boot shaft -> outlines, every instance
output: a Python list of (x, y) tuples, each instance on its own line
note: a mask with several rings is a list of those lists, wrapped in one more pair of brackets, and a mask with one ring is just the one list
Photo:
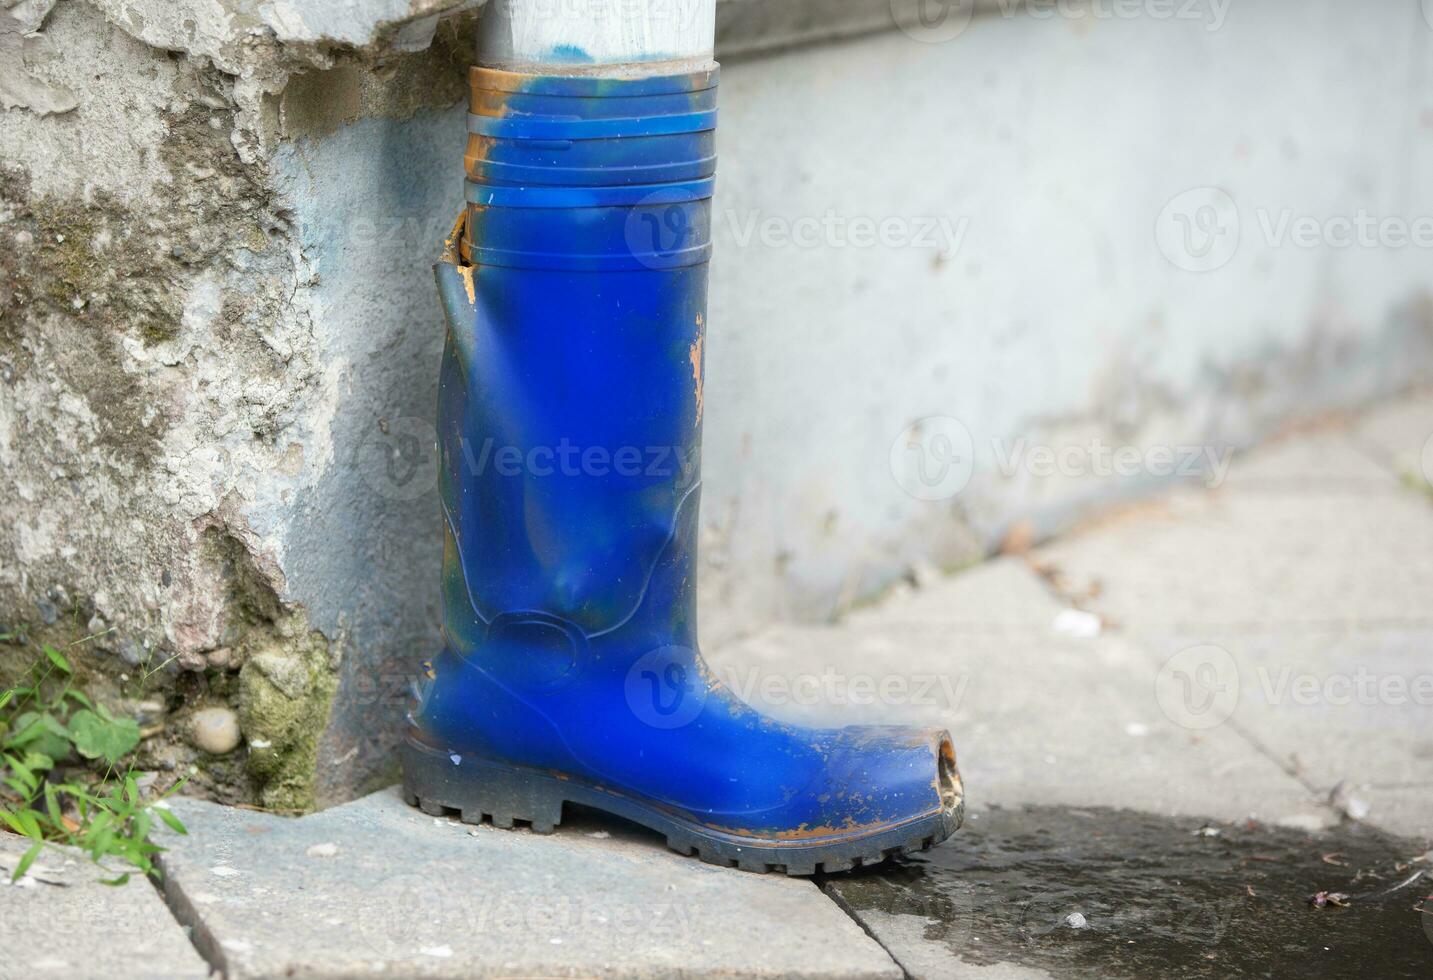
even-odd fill
[[(465, 211), (437, 274), (449, 324), (440, 388), (441, 495), (449, 538), (445, 626), (471, 650), (500, 618), (539, 613), (587, 635), (613, 629), (635, 614), (651, 584), (659, 558), (685, 521), (694, 521), (698, 498), (704, 338), (716, 72), (714, 68), (636, 79), (529, 75), (473, 68)], [(680, 565), (691, 563), (689, 534), (682, 534)]]

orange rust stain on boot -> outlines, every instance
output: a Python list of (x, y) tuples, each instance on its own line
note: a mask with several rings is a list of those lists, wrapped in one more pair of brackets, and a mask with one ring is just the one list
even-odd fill
[(463, 280), (467, 297), (470, 303), (475, 303), (475, 297), (474, 267), (469, 265), (458, 265), (457, 269)]
[(695, 422), (699, 425), (702, 419), (704, 404), (703, 377), (703, 358), (704, 336), (700, 331), (702, 324), (702, 318), (699, 313), (696, 320), (699, 331), (689, 350), (689, 359), (691, 364), (695, 398), (696, 414)]
[(475, 302), (475, 267), (469, 263), (467, 252), (467, 236), (470, 217), (466, 209), (459, 216), (444, 243), (441, 261), (452, 264), (463, 279), (467, 297), (470, 303)]

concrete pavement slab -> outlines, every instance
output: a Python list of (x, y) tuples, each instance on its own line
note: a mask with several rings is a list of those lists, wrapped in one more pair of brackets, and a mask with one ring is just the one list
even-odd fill
[(12, 885), (10, 876), (31, 842), (7, 833), (0, 833), (0, 977), (103, 977), (118, 980), (200, 980), (209, 976), (210, 970), (151, 883), (138, 877), (123, 886), (105, 886), (98, 879), (108, 877), (83, 855), (63, 848), (47, 848), (37, 859), (27, 875)]
[(414, 977), (701, 977), (706, 976), (900, 978), (900, 971), (881, 948), (809, 881), (712, 867), (668, 852), (659, 839), (611, 821), (567, 819), (553, 836), (467, 824), (422, 814), (389, 790), (297, 820), (185, 799), (173, 803), (191, 831), (163, 857), (170, 903), (196, 925), (196, 938), (231, 980), (272, 976), (330, 978), (378, 975)]
[[(1230, 727), (1193, 731), (1174, 722), (1160, 708), (1156, 687), (1161, 662), (1144, 647), (1116, 634), (1079, 640), (1056, 631), (1055, 617), (1064, 607), (1042, 590), (1036, 574), (1012, 561), (1000, 574), (1024, 599), (1027, 627), (998, 629), (952, 629), (942, 623), (904, 617), (900, 606), (875, 608), (857, 624), (836, 627), (775, 629), (712, 653), (714, 673), (758, 709), (792, 722), (827, 725), (870, 723), (941, 725), (952, 730), (972, 816), (991, 804), (1101, 805), (1235, 819), (1250, 816), (1309, 825), (1332, 821), (1332, 812), (1318, 804), (1310, 792)], [(953, 603), (969, 573), (978, 595), (990, 582), (972, 571), (937, 586)]]
[(1395, 489), (1396, 478), (1359, 436), (1352, 422), (1331, 422), (1314, 429), (1294, 432), (1239, 455), (1231, 461), (1225, 478), (1215, 489), (1247, 489), (1297, 494), (1306, 492), (1343, 490), (1357, 492)]
[(1340, 489), (1278, 494), (1235, 487), (1222, 492), (1185, 491), (1086, 528), (1037, 551), (1035, 558), (1073, 590), (1095, 594), (1089, 606), (1119, 626), (1187, 626), (1201, 629), (1264, 630), (1284, 625), (1333, 628), (1433, 625), (1433, 508), (1417, 495), (1397, 486), (1379, 492), (1353, 493)]
[(1373, 409), (1359, 421), (1356, 432), (1361, 442), (1382, 457), (1388, 467), (1409, 485), (1433, 494), (1433, 392), (1424, 392), (1414, 396), (1394, 401)]
[(1168, 682), (1160, 703), (1174, 721), (1204, 732), (1224, 724), (1237, 727), (1264, 748), (1274, 760), (1324, 798), (1342, 784), (1338, 797), (1341, 810), (1398, 834), (1433, 840), (1433, 658), (1433, 628), (1352, 632), (1286, 629), (1271, 633), (1170, 633), (1140, 639), (1166, 661), (1161, 673)]

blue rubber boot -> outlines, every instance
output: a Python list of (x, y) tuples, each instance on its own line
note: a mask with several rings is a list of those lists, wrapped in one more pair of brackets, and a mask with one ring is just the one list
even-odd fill
[(640, 78), (530, 75), (474, 68), (466, 208), (435, 271), (449, 329), (440, 385), (440, 479), (444, 520), (444, 650), (427, 665), (403, 750), (405, 794), (426, 811), (551, 832), (568, 802), (593, 807), (654, 828), (679, 852), (742, 868), (804, 874), (848, 869), (940, 842), (959, 827), (964, 801), (950, 736), (942, 730), (881, 727), (816, 729), (780, 724), (753, 710), (713, 677), (699, 656), (695, 602), (704, 329), (714, 152), (716, 69)]

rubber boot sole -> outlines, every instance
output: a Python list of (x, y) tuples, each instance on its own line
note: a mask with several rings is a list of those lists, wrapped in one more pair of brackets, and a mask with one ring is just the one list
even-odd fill
[(624, 818), (665, 836), (668, 848), (685, 856), (697, 856), (704, 862), (755, 872), (779, 872), (796, 877), (872, 866), (895, 856), (925, 850), (949, 837), (961, 825), (964, 803), (903, 822), (815, 840), (760, 839), (720, 832), (675, 815), (660, 805), (549, 772), (518, 767), (480, 757), (443, 752), (406, 738), (402, 747), (404, 797), (408, 803), (433, 816), (457, 815), (463, 823), (478, 824), (486, 819), (500, 829), (524, 825), (539, 833), (551, 833), (562, 821), (564, 804), (577, 804)]

